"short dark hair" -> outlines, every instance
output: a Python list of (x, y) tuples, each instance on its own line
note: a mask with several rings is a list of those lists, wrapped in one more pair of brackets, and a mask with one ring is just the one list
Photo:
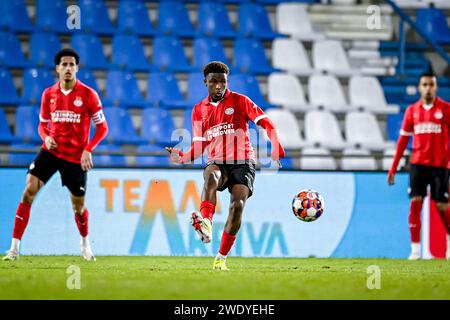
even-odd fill
[(205, 78), (210, 73), (224, 73), (228, 75), (229, 75), (229, 70), (228, 66), (224, 63), (220, 61), (210, 61), (203, 69), (203, 73)]
[(61, 58), (65, 56), (69, 56), (74, 57), (77, 65), (79, 64), (79, 57), (78, 53), (74, 50), (70, 48), (63, 48), (55, 55), (54, 60), (55, 65), (59, 65), (61, 61)]

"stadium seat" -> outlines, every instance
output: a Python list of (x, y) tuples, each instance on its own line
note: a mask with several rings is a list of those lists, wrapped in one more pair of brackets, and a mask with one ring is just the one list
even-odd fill
[(324, 34), (316, 33), (313, 28), (307, 12), (307, 7), (305, 4), (295, 3), (280, 3), (276, 9), (276, 13), (277, 31), (283, 34), (288, 35), (292, 38), (299, 39), (305, 41), (311, 41), (324, 39)]
[(243, 3), (238, 8), (238, 23), (239, 27), (238, 32), (240, 36), (246, 37), (250, 37), (267, 40), (272, 40), (278, 37), (283, 37), (283, 35), (273, 31), (269, 18), (268, 14), (264, 6), (259, 4), (253, 3)]
[(341, 167), (342, 170), (377, 170), (377, 165), (376, 161), (369, 151), (364, 149), (357, 149), (352, 148), (343, 150), (342, 154)]
[(60, 40), (56, 34), (51, 33), (37, 32), (33, 32), (30, 37), (29, 59), (32, 64), (37, 67), (42, 67), (55, 68), (54, 56), (61, 48), (61, 44)]
[(18, 141), (18, 138), (13, 135), (8, 123), (7, 118), (4, 111), (0, 107), (0, 144), (9, 144)]
[(225, 50), (221, 42), (216, 38), (206, 38), (203, 37), (194, 39), (193, 48), (193, 66), (198, 72), (202, 71), (204, 66), (211, 61), (221, 61), (228, 65), (229, 65), (228, 60), (225, 54)]
[(271, 73), (268, 78), (268, 98), (269, 102), (276, 105), (280, 105), (284, 108), (295, 112), (308, 110), (310, 107), (306, 101), (304, 92), (300, 82), (294, 75), (282, 73)]
[(190, 72), (195, 70), (189, 63), (184, 52), (183, 46), (179, 39), (174, 37), (155, 37), (153, 44), (153, 64), (161, 70), (159, 71), (184, 72)]
[[(265, 158), (258, 157), (257, 160), (257, 168), (261, 168), (262, 170), (266, 169), (277, 170), (279, 169), (278, 164), (269, 157), (263, 157)], [(280, 162), (282, 166), (283, 170), (286, 169), (293, 169), (296, 167), (294, 163), (294, 160), (290, 157), (286, 157), (282, 159), (281, 158)]]
[(15, 136), (20, 139), (21, 142), (28, 143), (43, 143), (38, 133), (39, 119), (39, 108), (35, 106), (20, 106), (16, 108), (15, 127)]
[(108, 12), (103, 0), (78, 0), (78, 4), (80, 8), (80, 12), (82, 13), (82, 26), (83, 32), (91, 32), (96, 33), (102, 35), (113, 35), (117, 30), (114, 28), (108, 15)]
[(65, 0), (36, 0), (36, 15), (35, 13), (36, 20), (35, 25), (41, 30), (47, 32), (54, 32), (64, 34), (68, 34), (73, 31), (67, 27), (67, 20), (68, 16), (66, 11), (67, 7)]
[(87, 34), (73, 33), (71, 40), (71, 47), (79, 53), (80, 57), (80, 68), (103, 69), (108, 69), (112, 66), (106, 59), (103, 50), (102, 44), (97, 36), (93, 34)]
[(347, 55), (343, 47), (341, 42), (337, 40), (323, 40), (314, 42), (312, 48), (312, 58), (315, 69), (319, 71), (334, 74), (338, 76), (349, 76), (361, 73), (359, 69), (351, 69)]
[(200, 35), (208, 36), (212, 36), (222, 38), (234, 38), (238, 35), (232, 26), (225, 5), (220, 3), (212, 2), (203, 2), (199, 5), (198, 14), (198, 31)]
[(329, 150), (321, 148), (305, 148), (301, 151), (302, 156), (300, 160), (300, 170), (337, 170), (337, 165), (336, 160), (332, 157)]
[(187, 84), (188, 89), (187, 92), (187, 96), (186, 103), (190, 103), (192, 107), (204, 99), (208, 96), (208, 92), (207, 89), (204, 84), (204, 77), (203, 73), (191, 73), (188, 75)]
[(179, 109), (192, 108), (192, 105), (184, 100), (183, 96), (180, 91), (177, 80), (174, 74), (170, 73), (154, 72), (156, 73), (149, 73), (148, 78), (147, 97), (147, 101), (155, 106), (159, 106), (171, 109)]
[(176, 141), (171, 140), (172, 135), (175, 131), (175, 127), (174, 122), (171, 115), (169, 111), (163, 109), (155, 108), (147, 108), (143, 110), (142, 117), (142, 125), (141, 134), (142, 138), (146, 139), (148, 143), (153, 144), (158, 144), (162, 146), (169, 146), (173, 145)]
[(92, 72), (87, 69), (79, 69), (79, 71), (77, 73), (77, 79), (79, 80), (83, 83), (96, 91), (99, 95), (101, 97), (102, 95), (97, 83), (97, 82)]
[(160, 2), (158, 9), (158, 32), (163, 35), (170, 35), (182, 37), (192, 37), (197, 34), (189, 18), (188, 12), (183, 2), (169, 1), (165, 2)]
[[(387, 149), (383, 152), (382, 165), (382, 170), (386, 170), (387, 172), (391, 168), (396, 151), (394, 148), (390, 148), (392, 149)], [(402, 157), (399, 162), (397, 169), (398, 170), (400, 170), (404, 168), (407, 162), (406, 161), (405, 157)], [(408, 155), (410, 153), (409, 150), (405, 150), (405, 151), (404, 155)]]
[(419, 28), (430, 38), (438, 43), (443, 44), (450, 44), (450, 29), (445, 15), (443, 11), (439, 9), (435, 8), (423, 8), (417, 10), (416, 15), (416, 22)]
[(146, 6), (144, 1), (123, 0), (119, 2), (118, 13), (118, 29), (124, 34), (135, 34), (139, 36), (154, 36), (157, 32), (154, 28), (150, 20), (148, 15)]
[(378, 151), (393, 147), (396, 143), (389, 141), (385, 141), (382, 135), (381, 129), (376, 118), (372, 113), (366, 112), (357, 112), (353, 111), (346, 114), (345, 119), (345, 135), (348, 143), (351, 143), (353, 147)]
[(145, 167), (168, 167), (172, 164), (167, 153), (163, 147), (155, 145), (142, 145), (135, 150), (138, 152), (162, 152), (166, 154), (162, 155), (136, 155), (136, 166)]
[(0, 30), (9, 31), (14, 32), (27, 33), (31, 32), (34, 28), (28, 15), (24, 0), (11, 0), (9, 1), (0, 1), (0, 12), (2, 13), (0, 16)]
[(99, 145), (94, 149), (93, 156), (93, 161), (94, 167), (128, 167), (128, 165), (125, 156), (122, 154), (99, 154), (98, 151), (103, 152), (112, 152), (110, 151), (116, 152), (121, 151), (120, 147), (116, 145)]
[(0, 68), (0, 105), (15, 105), (19, 103), (21, 99), (19, 98), (13, 79), (11, 75), (6, 69)]
[(13, 34), (8, 32), (0, 32), (0, 67), (10, 67), (23, 68), (29, 65), (28, 61), (26, 60), (22, 51), (20, 45), (18, 38)]
[(137, 81), (133, 73), (126, 71), (115, 70), (111, 70), (107, 72), (106, 86), (105, 91), (106, 91), (104, 104), (106, 105), (111, 104), (115, 106), (123, 105), (130, 108), (134, 107), (137, 108), (143, 108), (148, 104), (145, 100), (140, 91), (138, 87)]
[(307, 76), (312, 74), (314, 70), (312, 68), (307, 54), (305, 49), (302, 44), (298, 40), (292, 39), (275, 39), (272, 43), (272, 61), (274, 67), (296, 75), (302, 75)]
[(22, 101), (27, 104), (40, 105), (42, 95), (44, 90), (49, 87), (55, 83), (51, 70), (40, 68), (31, 68), (24, 70), (23, 81)]
[(317, 74), (309, 77), (308, 84), (308, 93), (310, 104), (316, 107), (322, 108), (336, 113), (349, 111), (352, 107), (348, 103), (338, 79), (332, 75), (323, 75)]
[(133, 71), (148, 72), (157, 69), (150, 64), (144, 52), (144, 48), (140, 40), (137, 36), (133, 35), (126, 35), (116, 34), (112, 40), (112, 63), (122, 69)]
[(388, 105), (385, 98), (383, 90), (377, 78), (369, 76), (352, 76), (349, 81), (349, 96), (351, 105), (354, 107), (376, 113), (384, 114), (393, 113), (398, 113), (399, 109), (399, 105)]
[(192, 110), (186, 110), (184, 113), (183, 118), (182, 129), (185, 129), (189, 131), (192, 137)]
[(133, 125), (131, 117), (127, 110), (119, 107), (105, 107), (103, 110), (106, 118), (108, 122), (109, 131), (106, 139), (109, 144), (143, 144), (147, 142), (137, 134), (136, 130)]
[(328, 111), (314, 110), (306, 112), (304, 120), (305, 140), (311, 142), (314, 146), (323, 148), (340, 150), (347, 146), (347, 145), (342, 136), (338, 121), (334, 114)]
[(234, 60), (233, 66), (237, 72), (242, 73), (251, 73), (256, 74), (267, 75), (273, 72), (279, 71), (278, 69), (274, 68), (270, 65), (269, 61), (266, 56), (264, 48), (260, 41), (253, 39), (240, 38), (235, 41), (233, 46)]
[(263, 96), (259, 87), (259, 84), (257, 80), (254, 76), (246, 74), (236, 74), (234, 75), (230, 75), (228, 85), (229, 89), (238, 93), (243, 94), (249, 97), (256, 104), (261, 108), (264, 109), (272, 108), (276, 108), (278, 106), (268, 103)]
[[(33, 161), (35, 159), (39, 149), (36, 144), (19, 143), (15, 143), (10, 146), (11, 148), (8, 154), (8, 166), (24, 166), (28, 167)], [(28, 150), (31, 152), (15, 152), (15, 150)]]
[[(299, 149), (308, 146), (309, 144), (305, 142), (301, 134), (300, 128), (297, 120), (293, 114), (288, 110), (276, 109), (270, 109), (266, 111), (266, 115), (274, 122), (275, 126), (278, 130), (280, 141), (285, 149)], [(267, 135), (264, 139), (268, 140)]]

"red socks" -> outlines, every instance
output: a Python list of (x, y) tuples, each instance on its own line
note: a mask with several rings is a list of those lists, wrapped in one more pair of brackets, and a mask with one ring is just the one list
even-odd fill
[(87, 209), (85, 209), (82, 215), (75, 213), (75, 220), (79, 231), (81, 236), (85, 238), (88, 234), (88, 220), (89, 214)]
[(231, 235), (224, 231), (223, 232), (221, 242), (219, 250), (219, 253), (224, 256), (227, 256), (236, 239), (236, 235)]
[(30, 214), (31, 205), (25, 204), (21, 202), (18, 207), (16, 214), (14, 225), (13, 236), (13, 238), (20, 240), (21, 240), (22, 237), (28, 223)]
[(421, 223), (421, 219), (422, 201), (411, 201), (410, 207), (409, 224), (410, 231), (411, 237), (411, 241), (415, 243), (420, 242)]
[(215, 209), (215, 204), (212, 203), (212, 202), (205, 200), (206, 201), (202, 201), (200, 207), (200, 211), (203, 218), (207, 218), (212, 222), (213, 217)]

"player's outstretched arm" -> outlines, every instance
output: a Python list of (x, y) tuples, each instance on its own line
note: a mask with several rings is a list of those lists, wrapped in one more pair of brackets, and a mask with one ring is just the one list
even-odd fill
[(258, 122), (258, 126), (259, 125), (265, 129), (269, 138), (271, 142), (272, 146), (271, 156), (272, 160), (277, 161), (280, 168), (281, 168), (281, 164), (279, 160), (280, 160), (285, 157), (285, 151), (282, 145), (281, 144), (277, 131), (274, 124), (273, 123), (268, 117), (262, 119)]
[(202, 155), (207, 145), (207, 143), (203, 141), (193, 141), (188, 151), (184, 153), (180, 150), (176, 148), (168, 147), (165, 148), (169, 153), (170, 158), (172, 162), (180, 164), (189, 163), (193, 161)]

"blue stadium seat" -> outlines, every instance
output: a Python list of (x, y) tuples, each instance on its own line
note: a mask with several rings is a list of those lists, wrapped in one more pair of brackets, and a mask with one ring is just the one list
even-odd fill
[(28, 15), (27, 10), (24, 3), (24, 0), (10, 0), (8, 1), (0, 1), (0, 13), (1, 11), (0, 20), (0, 30), (29, 33), (33, 30), (33, 26)]
[(175, 131), (175, 127), (173, 119), (169, 111), (163, 109), (157, 108), (147, 108), (143, 110), (142, 119), (141, 136), (146, 139), (149, 143), (154, 144), (158, 144), (162, 146), (170, 146), (175, 143), (171, 140), (172, 133)]
[(155, 67), (151, 65), (146, 57), (144, 52), (144, 48), (140, 40), (137, 36), (133, 35), (122, 35), (118, 34), (113, 37), (112, 44), (112, 63), (122, 69), (125, 69), (133, 71), (138, 71), (147, 72), (155, 69)]
[(18, 95), (14, 84), (13, 79), (9, 72), (6, 69), (0, 68), (0, 104), (10, 105), (14, 105), (18, 104), (21, 100)]
[(149, 103), (144, 100), (144, 98), (139, 90), (136, 79), (132, 73), (127, 71), (111, 70), (107, 73), (106, 86), (106, 93), (105, 98), (103, 104), (105, 105), (112, 104), (116, 106), (123, 105), (127, 107), (133, 107), (140, 108), (144, 107)]
[(183, 2), (167, 1), (159, 4), (158, 13), (158, 32), (163, 35), (171, 35), (183, 37), (191, 37), (195, 36), (196, 32), (194, 29), (185, 6)]
[(450, 30), (445, 16), (442, 10), (435, 8), (425, 8), (421, 9), (418, 9), (416, 13), (416, 22), (419, 28), (428, 36), (435, 41), (439, 43), (446, 44), (450, 43)]
[(118, 28), (122, 33), (129, 34), (135, 34), (141, 36), (153, 36), (157, 33), (150, 21), (144, 1), (123, 0), (119, 2), (118, 17)]
[(108, 12), (103, 0), (78, 0), (78, 3), (82, 16), (81, 20), (83, 32), (93, 32), (102, 35), (113, 35), (117, 30), (114, 28), (108, 15)]
[(188, 130), (192, 137), (192, 108), (191, 110), (187, 110), (184, 112), (183, 121), (183, 127), (181, 128)]
[[(15, 144), (11, 144), (11, 149), (9, 153), (8, 154), (8, 165), (11, 166), (28, 166), (32, 163), (36, 156), (39, 149), (38, 149), (37, 145), (33, 144), (21, 143), (13, 143)], [(22, 152), (23, 153), (14, 152), (14, 149), (29, 150), (31, 151), (26, 153)]]
[(97, 36), (93, 34), (89, 34), (73, 33), (71, 40), (71, 47), (79, 53), (80, 57), (80, 68), (105, 69), (109, 69), (111, 66), (105, 57), (102, 44)]
[(204, 77), (203, 73), (192, 73), (188, 75), (187, 86), (188, 87), (187, 92), (187, 98), (186, 102), (190, 104), (193, 109), (194, 105), (200, 102), (208, 96), (208, 92), (207, 89), (204, 84)]
[(14, 34), (6, 32), (0, 32), (0, 67), (14, 67), (23, 68), (29, 65), (25, 58), (20, 46), (19, 40), (17, 38)]
[(22, 101), (27, 104), (38, 105), (40, 104), (43, 91), (48, 87), (52, 86), (55, 82), (53, 78), (52, 73), (48, 69), (36, 68), (31, 68), (24, 71), (23, 80), (23, 84)]
[(148, 156), (146, 155), (136, 156), (136, 166), (147, 167), (168, 167), (172, 164), (167, 153), (163, 147), (154, 145), (144, 145), (137, 147), (136, 152), (163, 152), (167, 154), (163, 155), (154, 155)]
[(198, 31), (201, 35), (218, 37), (221, 38), (234, 38), (238, 35), (232, 26), (225, 5), (221, 3), (211, 2), (203, 2), (199, 5), (198, 14), (199, 19), (198, 24)]
[(197, 70), (197, 71), (201, 72), (204, 66), (211, 61), (221, 61), (229, 65), (227, 57), (226, 57), (224, 48), (221, 42), (216, 38), (203, 38), (195, 38), (193, 46), (193, 65)]
[(142, 144), (146, 143), (146, 140), (139, 137), (133, 125), (133, 123), (129, 113), (127, 110), (119, 107), (105, 107), (103, 110), (106, 118), (108, 122), (109, 131), (106, 139), (109, 144)]
[(255, 39), (239, 39), (235, 41), (233, 48), (234, 54), (234, 65), (233, 65), (237, 72), (244, 73), (249, 73), (267, 75), (273, 72), (277, 72), (281, 70), (271, 67), (267, 58), (265, 54), (264, 48), (261, 43), (261, 42)]
[(125, 156), (122, 154), (100, 154), (95, 151), (108, 152), (114, 152), (121, 151), (120, 147), (116, 145), (99, 145), (94, 149), (93, 154), (93, 159), (94, 167), (127, 167), (127, 162)]
[(16, 108), (15, 127), (15, 136), (19, 138), (21, 142), (28, 143), (43, 143), (38, 133), (39, 119), (39, 108), (35, 106), (20, 106)]
[[(278, 169), (278, 165), (269, 157), (264, 157), (266, 158), (260, 158), (258, 159), (259, 167), (262, 168), (266, 169), (270, 168), (275, 170)], [(295, 169), (294, 163), (292, 158), (288, 157), (286, 157), (280, 160), (282, 167), (282, 169)]]
[(31, 63), (37, 67), (46, 67), (53, 68), (55, 67), (54, 60), (54, 56), (61, 48), (61, 44), (60, 40), (56, 34), (50, 33), (36, 32), (31, 34), (30, 39), (30, 50), (29, 48), (30, 57), (29, 58)]
[(157, 72), (155, 73), (150, 73), (148, 77), (148, 87), (147, 94), (148, 92), (147, 100), (154, 105), (166, 108), (173, 109), (181, 109), (193, 107), (184, 100), (183, 96), (180, 91), (177, 80), (174, 74), (170, 73)]
[(3, 110), (4, 109), (0, 109), (0, 144), (9, 144), (18, 141), (19, 139), (13, 135), (10, 128), (8, 124), (7, 118)]
[(79, 71), (77, 73), (77, 79), (79, 80), (86, 85), (93, 89), (98, 93), (100, 97), (102, 96), (96, 80), (93, 74), (87, 69), (79, 69)]
[(66, 11), (67, 7), (65, 0), (36, 0), (36, 26), (41, 30), (48, 32), (54, 32), (64, 34), (68, 34), (73, 31), (67, 27), (67, 20), (68, 16)]
[(266, 101), (263, 96), (259, 87), (259, 84), (257, 80), (254, 76), (246, 74), (240, 74), (236, 75), (230, 75), (229, 80), (229, 89), (238, 93), (243, 94), (249, 97), (256, 104), (263, 109), (273, 108), (277, 108), (277, 106), (271, 104)]
[(239, 28), (238, 33), (245, 37), (253, 37), (266, 40), (272, 40), (278, 37), (283, 37), (283, 35), (273, 31), (269, 18), (268, 14), (266, 10), (263, 5), (252, 3), (246, 3), (240, 5), (238, 9), (238, 22)]
[(157, 66), (161, 71), (184, 72), (189, 72), (193, 70), (193, 67), (189, 64), (185, 54), (183, 46), (179, 39), (174, 37), (155, 37), (153, 45), (153, 64)]

